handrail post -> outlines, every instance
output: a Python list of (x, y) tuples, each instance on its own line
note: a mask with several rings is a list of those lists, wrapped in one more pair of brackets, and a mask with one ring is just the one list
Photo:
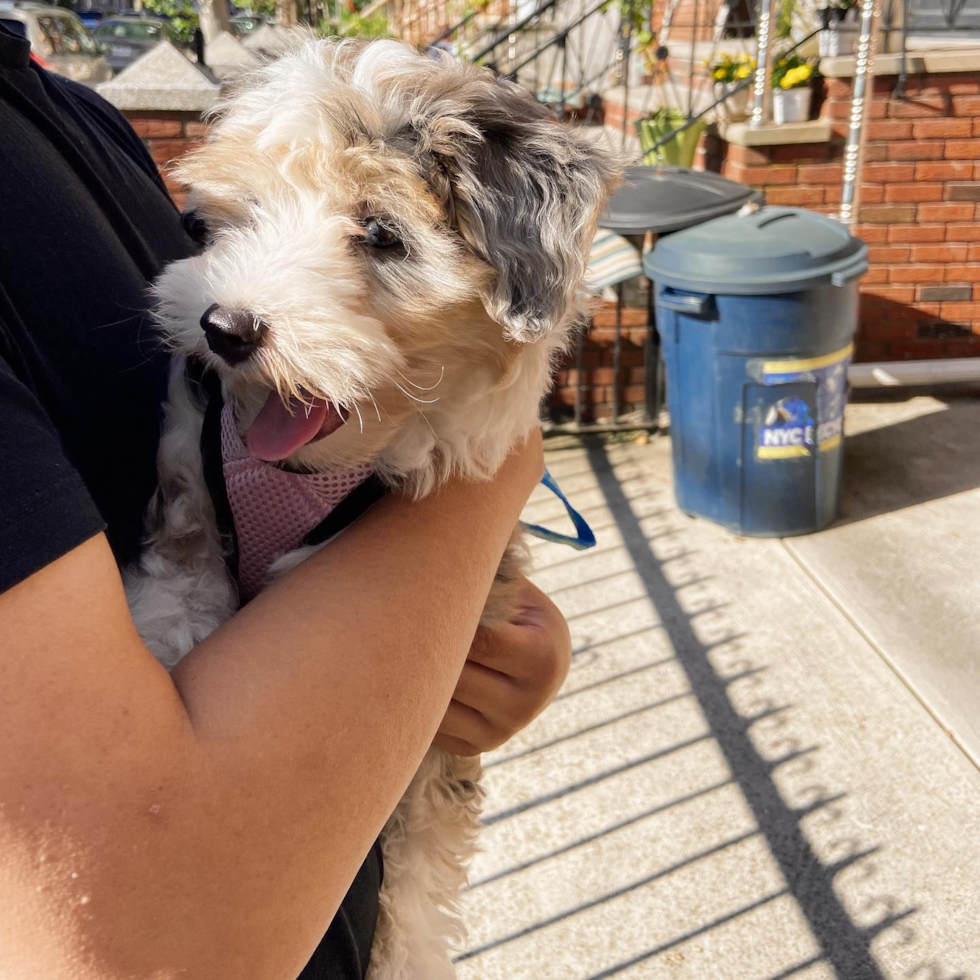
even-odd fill
[(838, 220), (849, 229), (856, 225), (859, 206), (861, 173), (866, 132), (866, 124), (874, 88), (874, 59), (878, 28), (880, 20), (880, 0), (861, 0), (860, 32), (856, 54), (849, 128), (843, 159), (843, 175), (841, 201)]
[(779, 6), (779, 0), (760, 0), (759, 13), (757, 24), (757, 65), (753, 85), (753, 105), (750, 123), (750, 128), (760, 128), (772, 119), (772, 91), (770, 81), (771, 72), (770, 65), (770, 54)]
[(623, 84), (623, 117), (621, 139), (621, 148), (625, 149), (627, 142), (629, 126), (630, 52), (632, 41), (634, 10), (635, 0), (628, 0), (625, 7), (621, 6), (619, 49), (617, 53)]

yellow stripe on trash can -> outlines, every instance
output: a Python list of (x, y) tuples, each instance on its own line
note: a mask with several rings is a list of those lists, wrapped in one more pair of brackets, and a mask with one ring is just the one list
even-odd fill
[(812, 359), (789, 361), (776, 361), (764, 362), (763, 368), (764, 374), (780, 374), (795, 373), (816, 370), (839, 362), (851, 356), (853, 352), (853, 343), (833, 353)]
[(810, 449), (805, 446), (780, 446), (774, 447), (757, 447), (757, 457), (761, 459), (780, 459), (797, 457), (810, 455)]

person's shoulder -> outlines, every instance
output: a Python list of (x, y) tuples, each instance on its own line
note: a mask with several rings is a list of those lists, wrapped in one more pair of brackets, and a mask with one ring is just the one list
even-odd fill
[(156, 167), (145, 146), (121, 112), (91, 88), (52, 72), (45, 72), (47, 81), (57, 87), (64, 97), (74, 103), (99, 130), (101, 134), (122, 150), (162, 188), (163, 185)]

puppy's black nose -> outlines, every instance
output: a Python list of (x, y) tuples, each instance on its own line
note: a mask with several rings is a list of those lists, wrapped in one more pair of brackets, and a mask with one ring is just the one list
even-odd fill
[(210, 350), (230, 364), (238, 364), (244, 362), (260, 347), (268, 327), (266, 323), (247, 310), (227, 308), (214, 303), (201, 317), (200, 323), (205, 333)]

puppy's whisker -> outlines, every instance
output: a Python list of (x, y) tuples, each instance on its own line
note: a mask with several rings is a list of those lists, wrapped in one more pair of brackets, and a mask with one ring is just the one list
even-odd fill
[(426, 392), (435, 390), (440, 385), (444, 378), (445, 374), (445, 366), (441, 366), (439, 379), (433, 385), (428, 387), (422, 386), (408, 379), (401, 371), (397, 371), (401, 378), (414, 388), (420, 391)]
[(372, 392), (368, 391), (368, 395), (375, 409), (379, 423), (382, 422), (380, 410), (374, 397)]
[(352, 401), (352, 405), (359, 419), (360, 431), (363, 435), (364, 427), (363, 419), (359, 409), (357, 401)]
[(440, 400), (439, 398), (429, 399), (420, 398), (409, 392), (396, 382), (392, 381), (393, 384), (409, 399), (423, 405), (434, 404)]

